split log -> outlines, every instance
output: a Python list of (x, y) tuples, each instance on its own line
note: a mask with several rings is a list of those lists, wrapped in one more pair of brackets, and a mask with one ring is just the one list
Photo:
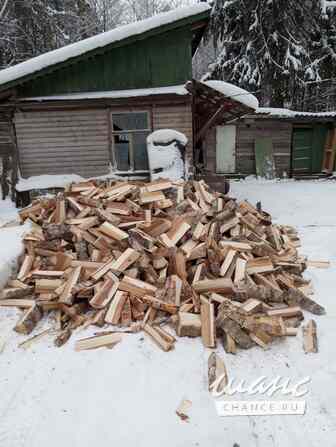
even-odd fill
[(317, 353), (318, 351), (318, 345), (317, 336), (316, 323), (314, 320), (310, 320), (303, 328), (303, 345), (305, 353)]

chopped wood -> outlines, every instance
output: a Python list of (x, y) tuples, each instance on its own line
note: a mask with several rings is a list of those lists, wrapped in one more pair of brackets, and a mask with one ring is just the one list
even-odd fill
[(111, 223), (107, 222), (105, 222), (99, 227), (99, 231), (100, 231), (104, 234), (113, 239), (120, 241), (129, 237), (127, 233), (122, 230), (121, 230)]
[(198, 281), (193, 284), (193, 288), (194, 288), (196, 292), (200, 293), (215, 292), (219, 292), (223, 293), (227, 295), (233, 295), (234, 291), (233, 284), (231, 280), (226, 278), (217, 278), (219, 279), (208, 280), (204, 280)]
[(251, 298), (244, 302), (241, 307), (247, 314), (251, 314), (262, 311), (263, 309), (263, 303), (260, 301), (256, 299)]
[(123, 272), (129, 268), (133, 263), (137, 261), (137, 260), (140, 256), (140, 253), (131, 248), (128, 248), (112, 265), (111, 269), (116, 271)]
[(29, 299), (7, 299), (5, 300), (0, 300), (0, 306), (3, 307), (13, 307), (26, 308), (30, 308), (34, 306), (35, 304), (35, 300)]
[(18, 333), (27, 335), (31, 333), (35, 327), (37, 323), (41, 320), (42, 316), (42, 312), (41, 311), (37, 305), (33, 305), (32, 307), (25, 311), (15, 326), (14, 329)]
[(201, 330), (203, 343), (205, 347), (212, 348), (216, 347), (216, 336), (215, 323), (214, 304), (209, 302), (205, 297), (201, 297), (201, 320), (202, 326)]
[(221, 393), (225, 388), (228, 384), (228, 375), (226, 367), (224, 361), (214, 352), (212, 352), (209, 357), (208, 362), (208, 387), (209, 391), (213, 390), (217, 393)]
[(0, 293), (0, 300), (9, 299), (18, 299), (23, 298), (29, 296), (33, 293), (34, 289), (33, 287), (22, 288), (20, 287), (14, 287), (10, 288), (7, 288), (3, 289)]
[(90, 350), (95, 349), (103, 347), (109, 347), (114, 346), (119, 343), (122, 339), (122, 333), (114, 333), (112, 334), (99, 336), (95, 336), (83, 339), (76, 341), (75, 346), (75, 351)]
[(298, 306), (294, 306), (296, 307), (290, 307), (282, 309), (269, 310), (265, 313), (269, 316), (274, 316), (286, 318), (300, 316), (298, 317), (302, 316), (302, 311), (300, 307)]
[(260, 273), (264, 273), (273, 271), (274, 267), (272, 262), (270, 258), (269, 257), (265, 257), (263, 258), (259, 258), (247, 261), (247, 273), (251, 275), (253, 274)]
[(230, 335), (225, 332), (223, 332), (222, 339), (223, 346), (225, 350), (226, 353), (235, 354), (237, 353), (237, 347), (235, 341)]
[(125, 275), (119, 285), (119, 289), (123, 291), (129, 292), (132, 296), (142, 297), (146, 295), (150, 295), (154, 296), (157, 289), (155, 286), (140, 280), (136, 279), (130, 277)]
[(94, 296), (90, 301), (90, 305), (94, 308), (97, 309), (101, 309), (106, 307), (113, 298), (118, 289), (119, 285), (119, 281), (116, 277), (112, 279), (108, 277), (105, 282)]
[(236, 262), (235, 272), (234, 283), (236, 284), (244, 280), (246, 272), (246, 267), (247, 261), (241, 258), (238, 258)]
[(306, 261), (306, 262), (307, 267), (312, 267), (316, 268), (325, 269), (330, 268), (330, 262), (328, 261)]
[(68, 304), (72, 304), (72, 303), (74, 299), (73, 294), (73, 290), (79, 280), (79, 279), (81, 272), (81, 267), (76, 267), (71, 273), (68, 279), (60, 296), (59, 300), (61, 303)]
[(23, 281), (24, 281), (29, 272), (31, 271), (34, 260), (35, 259), (31, 256), (29, 255), (25, 256), (25, 257), (19, 272), (17, 278), (18, 280)]
[[(16, 328), (19, 332), (28, 333), (42, 316), (42, 311), (54, 314), (59, 332), (55, 342), (56, 346), (62, 346), (77, 327), (119, 325), (129, 332), (144, 330), (165, 352), (172, 349), (176, 339), (160, 325), (173, 324), (178, 336), (202, 337), (205, 347), (215, 348), (216, 335), (221, 338), (226, 351), (231, 353), (257, 345), (266, 350), (277, 337), (294, 336), (304, 317), (303, 310), (319, 315), (325, 314), (325, 309), (313, 300), (313, 285), (302, 277), (306, 267), (328, 268), (331, 263), (324, 261), (310, 261), (299, 254), (300, 240), (297, 232), (293, 227), (273, 224), (269, 214), (245, 201), (241, 203), (209, 188), (204, 181), (174, 182), (164, 179), (148, 183), (139, 181), (127, 182), (109, 179), (86, 181), (71, 185), (55, 197), (38, 198), (28, 207), (19, 212), (21, 221), (29, 220), (32, 231), (24, 236), (24, 253), (19, 259), (17, 279), (11, 279), (0, 293), (0, 305), (24, 309)], [(101, 337), (116, 335), (106, 332), (95, 337), (78, 342), (79, 349), (114, 345), (113, 341)], [(311, 340), (314, 335), (314, 324), (310, 323), (307, 331)]]
[(318, 351), (317, 330), (316, 322), (314, 320), (310, 320), (307, 324), (308, 325), (303, 326), (303, 345), (305, 353), (317, 353)]
[(116, 325), (119, 323), (121, 316), (122, 310), (129, 295), (125, 292), (118, 291), (115, 295), (110, 305), (108, 312), (106, 313), (105, 320), (106, 323)]
[(146, 192), (140, 193), (139, 202), (143, 205), (149, 203), (160, 201), (165, 199), (165, 198), (164, 194), (160, 191), (156, 191), (158, 192)]
[(174, 348), (174, 343), (167, 341), (165, 337), (162, 336), (160, 332), (156, 330), (156, 328), (148, 324), (145, 324), (143, 329), (146, 334), (150, 336), (155, 343), (165, 352), (169, 351)]
[(199, 314), (194, 314), (187, 312), (179, 312), (178, 315), (177, 331), (177, 335), (181, 337), (197, 337), (201, 336), (201, 332), (202, 328), (201, 318)]

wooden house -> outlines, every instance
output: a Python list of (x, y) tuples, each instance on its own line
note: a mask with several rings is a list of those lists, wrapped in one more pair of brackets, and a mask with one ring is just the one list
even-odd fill
[(14, 177), (18, 171), (19, 178), (29, 178), (47, 174), (52, 175), (77, 174), (84, 178), (102, 176), (110, 173), (128, 176), (148, 176), (148, 165), (146, 146), (146, 138), (152, 131), (164, 128), (174, 129), (185, 134), (189, 141), (186, 152), (190, 175), (194, 174), (195, 156), (208, 130), (220, 122), (254, 112), (253, 108), (230, 95), (230, 90), (192, 80), (192, 60), (209, 20), (210, 8), (205, 2), (196, 5), (168, 12), (143, 21), (124, 26), (39, 56), (17, 65), (0, 71), (0, 150), (13, 158)]
[(233, 122), (211, 128), (207, 133), (204, 143), (205, 169), (210, 173), (229, 176), (243, 176), (256, 174), (256, 162), (255, 151), (259, 144), (265, 144), (273, 154), (277, 178), (290, 177), (313, 176), (322, 173), (330, 173), (335, 169), (336, 135), (335, 129), (336, 123), (336, 112), (314, 113), (296, 112), (284, 109), (260, 108), (253, 114), (247, 115)]

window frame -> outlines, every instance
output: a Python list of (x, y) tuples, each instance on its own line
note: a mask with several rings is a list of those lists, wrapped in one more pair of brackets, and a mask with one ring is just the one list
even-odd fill
[[(111, 141), (112, 163), (115, 171), (122, 174), (125, 173), (149, 173), (149, 170), (136, 170), (135, 167), (134, 146), (133, 135), (139, 133), (143, 133), (148, 132), (149, 135), (152, 131), (152, 118), (150, 110), (139, 110), (110, 110)], [(114, 131), (113, 120), (113, 115), (121, 115), (123, 114), (127, 115), (134, 114), (147, 114), (148, 129), (136, 129), (130, 130)], [(113, 136), (120, 135), (124, 135), (127, 134), (129, 139), (129, 161), (130, 169), (126, 171), (122, 171), (118, 170), (116, 158), (115, 140)]]

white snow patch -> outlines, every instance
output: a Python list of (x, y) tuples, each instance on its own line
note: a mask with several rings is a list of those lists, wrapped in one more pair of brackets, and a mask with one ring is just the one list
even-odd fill
[[(163, 178), (169, 179), (175, 181), (185, 178), (185, 166), (180, 151), (176, 142), (179, 142), (185, 146), (188, 142), (187, 137), (181, 133), (171, 129), (163, 129), (154, 132), (148, 136), (147, 140), (148, 148), (148, 157), (152, 180)], [(154, 171), (160, 169), (159, 173)]]
[(80, 176), (76, 174), (65, 174), (63, 175), (47, 175), (33, 176), (26, 179), (20, 178), (16, 186), (16, 190), (20, 192), (25, 191), (36, 189), (61, 188), (62, 188), (71, 183), (84, 181), (85, 179)]
[[(0, 290), (5, 286), (15, 267), (16, 269), (17, 259), (23, 251), (23, 246), (22, 239), (24, 235), (29, 231), (31, 227), (29, 222), (28, 222), (21, 226), (18, 222), (15, 226), (9, 226), (5, 228), (0, 228)], [(12, 211), (12, 207), (10, 207), (10, 212), (7, 217), (12, 216), (7, 220), (11, 220), (15, 215), (11, 215)], [(3, 202), (0, 205), (2, 207)]]
[(246, 106), (255, 110), (259, 107), (259, 102), (257, 98), (253, 95), (247, 91), (237, 86), (223, 81), (213, 80), (203, 81), (203, 85), (204, 84), (218, 91), (227, 97), (241, 103)]
[(21, 101), (32, 101), (63, 100), (99, 99), (101, 98), (114, 99), (118, 99), (136, 97), (142, 97), (160, 95), (165, 95), (174, 94), (182, 96), (189, 95), (189, 92), (185, 89), (184, 85), (176, 85), (178, 86), (158, 87), (154, 88), (138, 89), (117, 90), (113, 91), (89, 92), (73, 93), (71, 94), (42, 96), (40, 97), (29, 97), (21, 99)]
[(204, 12), (211, 8), (208, 4), (204, 2), (186, 7), (180, 8), (137, 22), (122, 26), (112, 30), (97, 35), (49, 52), (8, 68), (0, 71), (0, 84), (4, 84), (21, 78), (46, 68), (63, 62), (89, 52), (106, 46), (112, 43), (121, 41), (132, 36), (136, 36), (151, 30)]
[[(121, 175), (121, 172), (113, 170), (110, 165), (109, 173), (101, 176), (86, 178), (80, 176), (76, 174), (69, 174), (47, 175), (33, 176), (26, 179), (20, 178), (16, 186), (16, 190), (20, 192), (33, 190), (53, 188), (63, 188), (72, 183), (83, 182), (93, 180), (102, 180), (100, 181), (109, 180), (133, 180), (142, 179), (148, 173), (144, 170), (143, 175), (137, 175), (129, 176)], [(0, 218), (1, 220), (1, 213)]]

